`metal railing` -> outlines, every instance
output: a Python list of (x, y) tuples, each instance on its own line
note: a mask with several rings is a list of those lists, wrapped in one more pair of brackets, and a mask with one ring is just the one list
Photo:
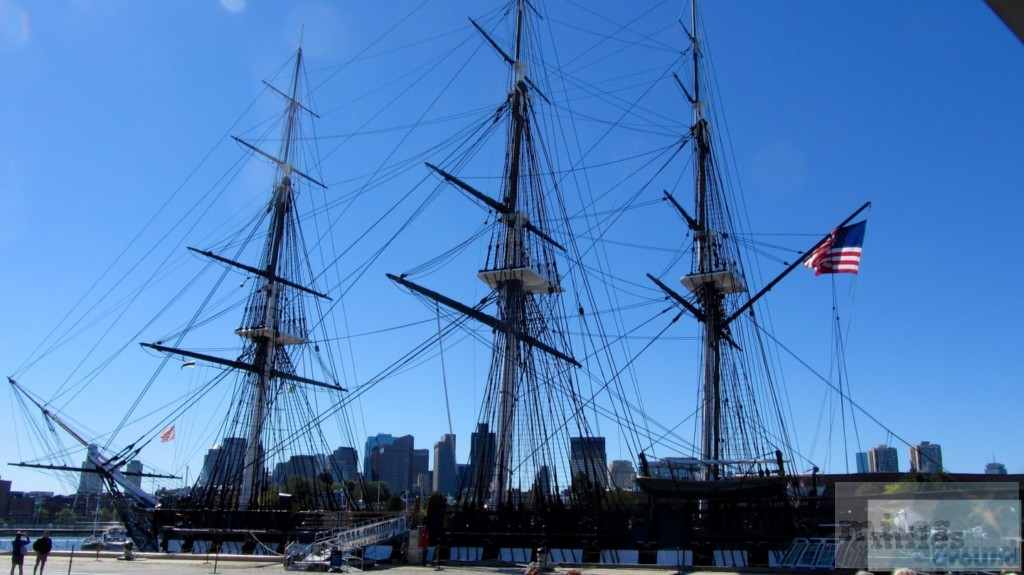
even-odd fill
[(291, 568), (302, 570), (311, 563), (321, 563), (329, 560), (331, 552), (335, 550), (347, 555), (355, 550), (386, 542), (405, 535), (408, 531), (407, 516), (402, 516), (373, 520), (329, 531), (317, 537), (315, 541), (309, 544), (291, 543), (286, 549), (286, 564)]

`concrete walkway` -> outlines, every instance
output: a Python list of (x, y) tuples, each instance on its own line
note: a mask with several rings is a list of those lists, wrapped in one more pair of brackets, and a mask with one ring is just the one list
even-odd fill
[[(215, 562), (213, 556), (209, 559), (177, 556), (144, 557), (129, 561), (102, 554), (97, 558), (96, 554), (77, 554), (72, 558), (63, 553), (49, 558), (45, 568), (45, 575), (154, 575), (158, 573), (168, 573), (174, 575), (197, 575), (224, 574), (231, 575), (296, 573), (284, 569), (282, 561), (266, 557), (258, 558), (249, 557), (244, 560), (220, 559)], [(465, 565), (459, 566), (445, 565), (440, 569), (415, 565), (389, 565), (383, 564), (373, 568), (373, 572), (389, 575), (481, 574), (490, 573), (500, 573), (510, 575), (522, 574), (525, 568)], [(627, 567), (584, 566), (578, 570), (584, 575), (621, 575), (625, 573), (638, 572), (648, 575), (671, 575), (678, 572), (672, 569)], [(30, 555), (25, 559), (24, 572), (31, 575), (35, 557)], [(569, 568), (559, 567), (552, 573), (565, 575)], [(3, 562), (0, 575), (7, 573), (8, 563)], [(724, 571), (716, 571), (713, 575), (729, 575)], [(691, 575), (701, 575), (700, 571), (694, 571)], [(4, 555), (3, 559), (9, 560), (9, 555)]]

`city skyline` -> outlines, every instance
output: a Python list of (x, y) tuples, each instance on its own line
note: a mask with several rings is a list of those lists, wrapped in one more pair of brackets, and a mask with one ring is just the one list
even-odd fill
[[(860, 406), (911, 443), (904, 443), (864, 420), (850, 440), (811, 441), (826, 435), (800, 420), (792, 432), (807, 445), (806, 459), (793, 462), (794, 471), (806, 474), (813, 464), (830, 473), (855, 468), (854, 454), (878, 443), (894, 444), (902, 460), (918, 433), (945, 447), (944, 462), (955, 473), (982, 468), (993, 453), (1013, 472), (1024, 469), (1024, 454), (1014, 442), (1010, 418), (994, 417), (981, 438), (944, 423), (959, 417), (945, 399), (970, 381), (1016, 405), (1010, 334), (1020, 315), (999, 297), (984, 298), (979, 309), (953, 309), (940, 319), (934, 311), (961, 295), (955, 283), (928, 279), (951, 260), (992, 272), (992, 285), (1016, 285), (1020, 273), (985, 246), (1007, 245), (1020, 199), (1006, 191), (1024, 177), (1013, 153), (1020, 148), (1022, 80), (1013, 72), (1024, 59), (1019, 43), (984, 5), (891, 6), (880, 19), (877, 8), (754, 6), (723, 2), (706, 8), (707, 25), (728, 105), (736, 167), (760, 234), (798, 233), (805, 238), (826, 233), (841, 212), (868, 199), (876, 201), (860, 276), (837, 281), (844, 316), (849, 357), (843, 383)], [(304, 43), (318, 80), (338, 82), (315, 95), (324, 120), (345, 116), (325, 130), (340, 143), (376, 111), (359, 105), (369, 91), (395, 80), (401, 63), (381, 50), (361, 51), (404, 16), (470, 40), (488, 66), (492, 55), (466, 22), (466, 7), (441, 6), (425, 14), (401, 2), (386, 16), (361, 6), (315, 7), (307, 3), (231, 11), (213, 2), (186, 16), (159, 5), (67, 6), (53, 11), (15, 1), (10, 9), (19, 15), (0, 43), (0, 56), (12, 80), (1, 89), (6, 102), (2, 169), (9, 187), (1, 200), (9, 217), (0, 244), (18, 280), (10, 283), (3, 347), (12, 363), (5, 371), (48, 398), (76, 379), (77, 356), (36, 362), (34, 354), (49, 332), (148, 219), (177, 192), (206, 189), (185, 178), (203, 151), (233, 129), (232, 121), (278, 64), (295, 52), (301, 21), (310, 21)], [(446, 373), (434, 362), (400, 374), (393, 383), (363, 393), (355, 402), (358, 424), (337, 434), (362, 452), (364, 438), (382, 422), (401, 421), (410, 435), (435, 438), (453, 430), (459, 434), (458, 461), (466, 460), (486, 362), (477, 350), (447, 355)], [(361, 347), (359, 336), (416, 321), (433, 329), (433, 310), (416, 309), (391, 293), (378, 269), (366, 273), (379, 280), (348, 302), (354, 332), (337, 340), (356, 349), (358, 361), (343, 367), (347, 385), (363, 383), (377, 369), (371, 358), (412, 344), (394, 331)], [(671, 329), (662, 355), (632, 363), (648, 397), (671, 398), (645, 407), (670, 430), (691, 410), (695, 375), (679, 357), (693, 348), (693, 328)], [(792, 317), (828, 317), (833, 302), (826, 281), (801, 276), (773, 291), (780, 331), (801, 357), (829, 357), (828, 337)], [(142, 387), (152, 356), (142, 358), (102, 378), (100, 392), (68, 393), (59, 403), (113, 452), (141, 435), (114, 436), (111, 399)], [(177, 439), (147, 446), (146, 469), (184, 476), (200, 468), (214, 427), (199, 419), (177, 421)], [(339, 146), (323, 167), (333, 194), (341, 197), (385, 149), (356, 138), (356, 150)], [(799, 374), (789, 386), (793, 414), (817, 413), (823, 399), (818, 378)], [(4, 462), (38, 461), (41, 456), (13, 415), (2, 424), (11, 441)], [(2, 475), (28, 487), (64, 490), (79, 479), (8, 467)], [(673, 99), (650, 103), (683, 135), (690, 115), (673, 79)], [(506, 87), (501, 77), (463, 93), (480, 97), (459, 111), (500, 102)], [(443, 245), (457, 218), (481, 216), (456, 205), (433, 231)], [(666, 270), (672, 256), (635, 258), (647, 267), (622, 277), (640, 284), (644, 271)], [(684, 223), (658, 220), (665, 251), (685, 234)], [(608, 458), (636, 460), (622, 436), (608, 432)], [(178, 394), (200, 368), (179, 369), (180, 385), (153, 386), (153, 396)], [(627, 5), (597, 3), (594, 9), (618, 22), (632, 22)], [(255, 195), (265, 191), (265, 180), (248, 171), (239, 176)], [(588, 40), (573, 37), (562, 45), (574, 55), (585, 54)], [(167, 33), (144, 34), (138, 22), (166, 22)], [(374, 57), (369, 74), (353, 74), (356, 57)], [(244, 211), (248, 197), (231, 195), (226, 212)], [(465, 266), (464, 284), (476, 283), (477, 258)], [(972, 338), (980, 314), (991, 342)], [(685, 47), (682, 31), (658, 46)], [(676, 22), (675, 9), (661, 7), (660, 22)], [(415, 153), (421, 153), (443, 136), (431, 135)], [(955, 109), (956, 138), (944, 120)], [(812, 364), (818, 374), (829, 374), (827, 360)], [(641, 150), (643, 142), (628, 140), (622, 146)], [(951, 235), (950, 221), (969, 227)], [(112, 164), (122, 185), (111, 187)], [(451, 382), (450, 406), (441, 399)], [(773, 37), (782, 26), (788, 41)], [(82, 147), (82, 133), (96, 139)], [(634, 262), (619, 260), (616, 272)]]

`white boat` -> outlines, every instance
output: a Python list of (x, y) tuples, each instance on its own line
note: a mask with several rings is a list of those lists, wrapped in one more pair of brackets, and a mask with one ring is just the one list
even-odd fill
[(96, 551), (123, 551), (128, 540), (127, 532), (123, 526), (115, 526), (105, 529), (103, 533), (86, 538), (81, 545), (81, 550)]

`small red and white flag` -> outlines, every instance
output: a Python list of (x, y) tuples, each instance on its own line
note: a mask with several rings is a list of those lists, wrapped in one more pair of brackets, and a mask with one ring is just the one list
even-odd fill
[(161, 442), (167, 442), (173, 440), (175, 437), (175, 426), (173, 425), (160, 433), (159, 436)]

